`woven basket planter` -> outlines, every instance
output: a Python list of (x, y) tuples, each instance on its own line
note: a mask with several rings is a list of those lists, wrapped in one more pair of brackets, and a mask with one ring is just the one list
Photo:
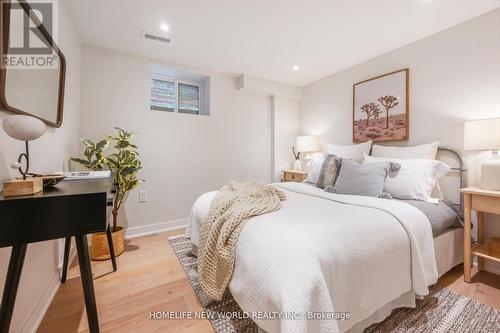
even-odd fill
[[(110, 259), (110, 256), (106, 232), (99, 232), (91, 235), (91, 259), (95, 261), (101, 261)], [(118, 227), (118, 230), (112, 231), (113, 247), (114, 245), (115, 256), (121, 255), (124, 251), (124, 231), (123, 227)]]

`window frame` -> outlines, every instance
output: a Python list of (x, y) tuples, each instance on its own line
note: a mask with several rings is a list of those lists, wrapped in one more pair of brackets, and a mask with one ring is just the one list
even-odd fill
[[(151, 82), (149, 89), (149, 95), (150, 111), (157, 111), (170, 112), (180, 114), (186, 114), (196, 116), (205, 115), (204, 111), (204, 87), (205, 83), (197, 81), (183, 79), (170, 76), (166, 75), (160, 73), (150, 72), (150, 83), (152, 79), (173, 82), (174, 84), (174, 111), (166, 110), (160, 110), (152, 109), (151, 96)], [(179, 112), (179, 84), (183, 84), (193, 86), (198, 88), (198, 113), (196, 114), (184, 112)]]

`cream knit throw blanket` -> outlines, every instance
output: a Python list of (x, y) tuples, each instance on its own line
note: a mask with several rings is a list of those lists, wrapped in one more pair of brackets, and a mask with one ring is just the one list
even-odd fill
[(280, 209), (280, 200), (285, 200), (285, 194), (274, 186), (257, 183), (252, 181), (240, 183), (232, 181), (227, 185), (223, 186), (213, 200), (207, 216), (203, 222), (200, 234), (201, 238), (198, 255), (198, 269), (200, 285), (209, 297), (216, 300), (221, 300), (233, 273), (237, 240), (245, 222), (251, 217), (271, 212)]

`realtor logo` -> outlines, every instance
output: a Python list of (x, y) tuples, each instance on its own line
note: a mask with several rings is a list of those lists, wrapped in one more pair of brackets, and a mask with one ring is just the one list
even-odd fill
[(59, 69), (59, 63), (57, 53), (57, 2), (52, 0), (30, 0), (29, 4), (22, 0), (18, 1), (10, 0), (0, 0), (4, 19), (2, 23), (6, 33), (2, 37), (2, 59), (1, 64), (2, 68), (13, 69)]

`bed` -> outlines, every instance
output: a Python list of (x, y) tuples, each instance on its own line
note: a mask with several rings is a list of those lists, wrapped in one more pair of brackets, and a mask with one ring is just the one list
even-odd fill
[[(360, 332), (366, 327), (387, 317), (393, 309), (400, 307), (415, 307), (415, 298), (427, 295), (429, 286), (437, 282), (438, 277), (463, 261), (463, 231), (455, 226), (435, 233), (427, 215), (417, 207), (402, 201), (329, 193), (310, 185), (302, 183), (280, 183), (275, 185), (285, 192), (287, 199), (280, 210), (253, 218), (244, 227), (239, 237), (236, 252), (236, 264), (229, 288), (233, 296), (243, 310), (250, 313), (269, 312), (281, 313), (282, 317), (274, 320), (253, 319), (261, 330), (268, 332)], [(188, 230), (195, 254), (199, 243), (199, 229), (216, 192), (208, 192), (198, 198), (192, 209)], [(321, 320), (307, 320), (313, 316), (322, 316)], [(458, 169), (464, 171), (462, 163)]]

